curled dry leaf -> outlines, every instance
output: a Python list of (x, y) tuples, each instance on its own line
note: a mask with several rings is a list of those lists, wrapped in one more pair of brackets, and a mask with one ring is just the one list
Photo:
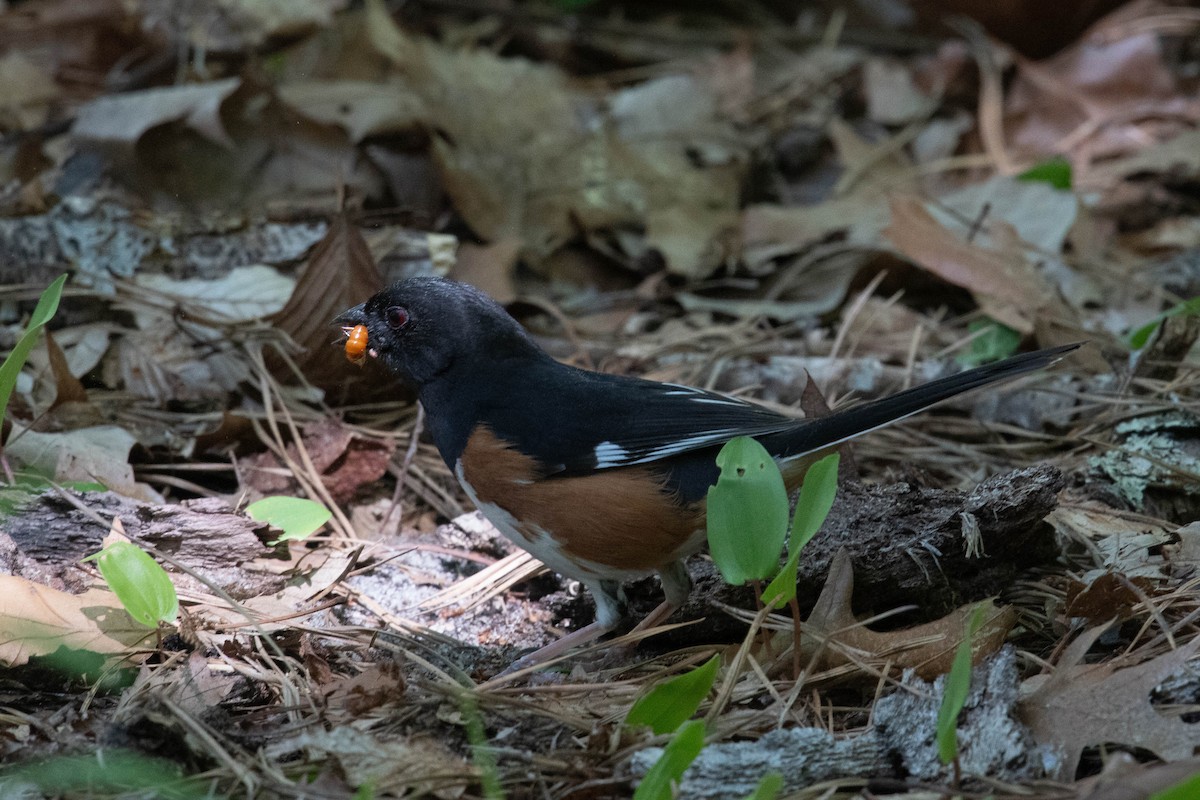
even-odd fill
[[(294, 356), (296, 363), (309, 381), (322, 388), (359, 384), (377, 368), (370, 358), (361, 370), (349, 364), (338, 348), (332, 346), (340, 336), (332, 321), (340, 312), (362, 301), (384, 287), (384, 280), (360, 231), (343, 215), (335, 218), (325, 236), (313, 251), (305, 270), (283, 308), (272, 317), (273, 324), (288, 335), (301, 349)], [(269, 351), (265, 354), (268, 367), (275, 373), (290, 377), (290, 370), (278, 356)], [(392, 383), (376, 374), (372, 385), (389, 387)]]
[[(881, 668), (885, 663), (895, 668), (911, 669), (926, 681), (948, 672), (965, 629), (965, 623), (976, 605), (965, 606), (933, 622), (901, 630), (882, 632), (873, 631), (861, 624), (850, 608), (854, 585), (853, 568), (848, 552), (843, 549), (835, 557), (824, 588), (809, 618), (803, 625), (804, 639), (801, 645), (807, 659), (821, 649), (821, 666), (827, 669), (851, 663), (862, 663)], [(973, 640), (973, 663), (977, 664), (1000, 648), (1016, 621), (1016, 613), (1010, 607), (999, 607), (986, 600), (985, 622)]]

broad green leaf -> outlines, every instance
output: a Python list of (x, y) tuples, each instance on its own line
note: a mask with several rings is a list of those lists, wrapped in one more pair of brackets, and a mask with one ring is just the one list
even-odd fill
[(1200, 773), (1185, 779), (1174, 785), (1150, 795), (1149, 800), (1193, 800), (1200, 797)]
[(764, 604), (781, 606), (791, 601), (795, 595), (799, 558), (804, 547), (821, 527), (828, 515), (836, 496), (838, 470), (840, 462), (840, 454), (832, 453), (815, 462), (805, 474), (792, 523), (787, 563), (769, 584), (763, 594)]
[(710, 487), (707, 498), (707, 524), (710, 553), (725, 580), (732, 585), (740, 585), (750, 580), (763, 580), (776, 572), (787, 529), (788, 500), (785, 485), (777, 465), (762, 445), (749, 437), (741, 436), (733, 439), (723, 446), (716, 459), (721, 471), (716, 486)]
[(61, 297), (63, 288), (68, 276), (64, 274), (55, 280), (42, 294), (29, 322), (27, 329), (0, 366), (0, 419), (6, 412), (7, 406), (19, 374), (43, 327), (56, 313)]
[(987, 604), (981, 603), (975, 607), (967, 621), (963, 637), (956, 651), (951, 669), (946, 678), (942, 703), (938, 713), (936, 736), (939, 757), (943, 764), (950, 764), (957, 756), (957, 721), (969, 692), (972, 662), (972, 642), (984, 622)]
[(321, 504), (311, 500), (284, 496), (275, 496), (262, 499), (246, 507), (246, 513), (255, 520), (266, 522), (282, 531), (282, 535), (270, 544), (275, 544), (288, 540), (304, 540), (332, 518), (332, 513)]
[(771, 771), (763, 775), (758, 785), (753, 793), (747, 796), (744, 800), (775, 800), (784, 783), (783, 776), (778, 772)]
[(671, 733), (692, 716), (711, 690), (719, 669), (720, 660), (718, 656), (714, 656), (701, 666), (658, 684), (648, 693), (635, 702), (626, 717), (626, 724), (650, 726), (655, 734)]
[(1015, 353), (1020, 344), (1021, 333), (999, 322), (989, 318), (973, 321), (968, 327), (972, 333), (984, 331), (971, 340), (969, 350), (959, 355), (956, 361), (965, 366), (975, 366), (1004, 359)]
[(699, 754), (704, 746), (705, 726), (702, 720), (694, 720), (684, 724), (665, 747), (659, 758), (646, 774), (634, 793), (634, 800), (673, 800), (672, 784), (679, 779)]
[(140, 623), (149, 627), (156, 627), (160, 621), (172, 624), (178, 616), (178, 600), (174, 585), (165, 570), (146, 552), (132, 543), (122, 541), (110, 544), (99, 553), (88, 558), (95, 560), (101, 573), (111, 589), (131, 616)]
[(1046, 183), (1057, 189), (1068, 190), (1072, 187), (1072, 168), (1070, 162), (1060, 155), (1042, 162), (1017, 176), (1018, 180), (1030, 182), (1039, 182)]

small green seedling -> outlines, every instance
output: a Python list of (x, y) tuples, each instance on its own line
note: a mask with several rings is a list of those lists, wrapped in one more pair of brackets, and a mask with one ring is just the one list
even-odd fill
[(15, 388), (18, 376), (43, 327), (52, 319), (58, 308), (64, 286), (68, 276), (64, 274), (51, 283), (42, 294), (29, 321), (29, 326), (0, 366), (0, 419), (5, 415), (8, 403)]
[[(707, 523), (710, 554), (727, 582), (734, 585), (766, 579), (779, 574), (779, 559), (788, 531), (788, 507), (787, 492), (779, 468), (764, 447), (752, 438), (735, 437), (723, 447), (716, 459), (721, 471), (716, 485), (710, 488), (707, 500)], [(839, 458), (835, 452), (813, 464), (806, 474), (791, 527), (790, 556), (783, 572), (790, 572), (792, 583), (790, 591), (785, 587), (789, 577), (781, 573), (764, 594), (764, 601), (785, 603), (795, 594), (794, 581), (801, 549), (817, 531), (828, 514), (835, 496)]]
[(1128, 341), (1131, 348), (1137, 350), (1145, 347), (1151, 337), (1164, 321), (1175, 316), (1194, 316), (1200, 314), (1200, 297), (1196, 297), (1189, 300), (1179, 303), (1156, 317), (1149, 322), (1135, 329), (1128, 337)]
[(627, 725), (648, 725), (656, 735), (673, 732), (693, 715), (710, 692), (716, 679), (720, 663), (719, 656), (714, 656), (703, 665), (661, 683), (633, 704), (625, 719)]
[(118, 541), (108, 545), (100, 552), (84, 559), (95, 561), (106, 582), (133, 619), (149, 628), (157, 628), (160, 622), (173, 625), (178, 616), (179, 606), (175, 588), (168, 574), (147, 552), (127, 541)]
[(487, 736), (482, 715), (474, 698), (468, 691), (458, 693), (459, 707), (464, 722), (472, 759), (477, 771), (485, 800), (505, 800), (506, 796), (501, 781), (498, 770), (495, 751)]
[(967, 620), (963, 638), (959, 644), (950, 670), (946, 677), (943, 696), (936, 725), (936, 740), (939, 757), (943, 764), (955, 764), (956, 784), (958, 777), (958, 754), (957, 721), (969, 693), (972, 663), (973, 640), (985, 621), (986, 604), (981, 603), (976, 606)]
[(970, 349), (958, 356), (957, 360), (962, 366), (972, 367), (1006, 358), (1014, 354), (1019, 346), (1022, 338), (1020, 332), (990, 318), (972, 321), (969, 326), (970, 333), (977, 334), (971, 341)]
[(304, 540), (331, 519), (332, 514), (325, 506), (312, 500), (282, 496), (266, 497), (247, 506), (246, 513), (252, 518), (261, 522), (266, 522), (282, 531), (282, 535), (270, 543), (274, 545), (287, 540)]
[(1068, 160), (1060, 156), (1057, 156), (1039, 163), (1017, 176), (1018, 180), (1029, 182), (1039, 182), (1048, 184), (1054, 188), (1062, 190), (1070, 190), (1073, 182), (1072, 167)]
[(809, 467), (802, 484), (791, 526), (791, 534), (788, 542), (789, 556), (783, 568), (767, 587), (763, 594), (763, 603), (779, 606), (789, 603), (795, 598), (799, 558), (803, 549), (821, 527), (830, 512), (836, 495), (840, 456), (835, 452), (819, 460)]
[(744, 800), (775, 800), (784, 783), (783, 776), (778, 772), (771, 771), (763, 775), (758, 785), (753, 793), (747, 796)]
[(779, 468), (763, 446), (750, 437), (738, 436), (724, 445), (715, 460), (720, 470), (717, 484), (709, 488), (707, 499), (707, 528), (710, 553), (725, 581), (733, 585), (741, 585), (749, 581), (767, 579), (777, 571), (780, 553), (786, 537), (788, 508), (787, 492)]
[(672, 785), (679, 780), (703, 748), (706, 729), (702, 720), (694, 720), (686, 723), (679, 729), (664, 749), (660, 757), (645, 775), (634, 794), (634, 800), (672, 800), (673, 794)]
[(1182, 781), (1151, 795), (1147, 800), (1193, 800), (1200, 796), (1200, 775), (1192, 775)]

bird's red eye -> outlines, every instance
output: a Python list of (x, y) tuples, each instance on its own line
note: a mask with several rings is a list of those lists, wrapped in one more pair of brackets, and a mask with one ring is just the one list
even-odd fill
[(390, 328), (395, 329), (399, 329), (406, 325), (409, 319), (409, 314), (405, 308), (397, 306), (391, 306), (386, 311), (386, 321)]

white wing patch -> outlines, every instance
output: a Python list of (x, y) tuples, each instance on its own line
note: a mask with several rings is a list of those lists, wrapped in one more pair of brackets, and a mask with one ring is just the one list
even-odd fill
[(596, 468), (606, 468), (629, 463), (629, 454), (626, 449), (609, 440), (596, 445), (594, 449), (594, 455), (596, 462)]

